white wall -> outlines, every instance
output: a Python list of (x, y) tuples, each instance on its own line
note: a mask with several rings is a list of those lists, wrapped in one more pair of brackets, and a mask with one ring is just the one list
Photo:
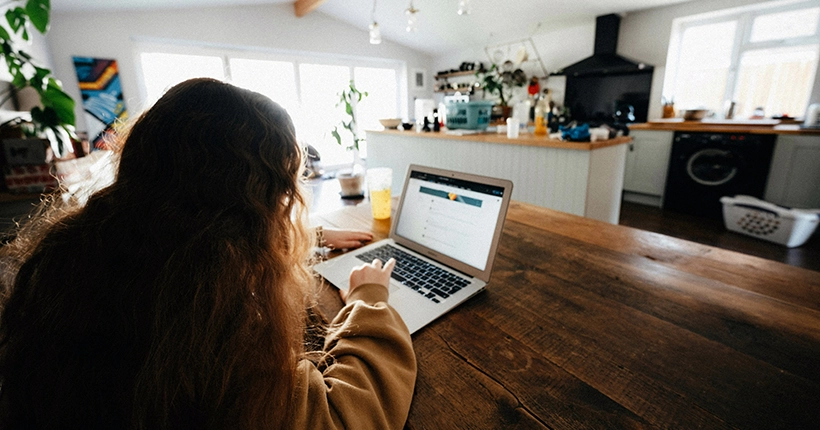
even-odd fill
[[(45, 37), (32, 26), (29, 30), (30, 40), (27, 42), (16, 34), (11, 34), (12, 44), (20, 50), (30, 55), (36, 65), (47, 68), (53, 67), (52, 61)], [(35, 106), (40, 105), (39, 95), (30, 87), (18, 92), (16, 96), (20, 111), (29, 111)], [(5, 95), (9, 84), (12, 78), (5, 63), (0, 60), (0, 86), (2, 94)], [(9, 100), (0, 107), (1, 110), (13, 109), (13, 101)], [(0, 16), (4, 16), (7, 10), (9, 10), (13, 5), (0, 6)], [(5, 114), (0, 115), (3, 119), (16, 117), (16, 114)], [(5, 28), (10, 30), (4, 18)]]
[[(767, 0), (699, 0), (680, 4), (630, 13), (622, 17), (617, 52), (623, 56), (655, 67), (649, 110), (649, 119), (661, 118), (661, 93), (673, 20), (677, 18), (766, 2)], [(532, 38), (547, 71), (552, 72), (592, 55), (594, 48), (595, 18), (587, 20), (563, 23), (559, 26), (543, 26)], [(482, 47), (474, 47), (436, 57), (434, 70), (444, 70), (456, 67), (463, 61), (480, 61), (491, 64)], [(810, 101), (820, 103), (820, 72)], [(546, 85), (550, 87), (563, 85), (563, 79), (550, 77)], [(492, 41), (496, 44), (504, 41)]]
[[(302, 18), (295, 17), (292, 4), (276, 4), (259, 6), (243, 6), (151, 11), (52, 13), (52, 28), (46, 36), (52, 54), (54, 75), (61, 80), (67, 92), (77, 101), (77, 131), (85, 131), (85, 122), (82, 112), (81, 99), (72, 59), (73, 55), (117, 60), (127, 108), (131, 117), (143, 109), (137, 70), (138, 65), (135, 47), (139, 39), (199, 42), (215, 46), (294, 52), (307, 52), (358, 57), (393, 59), (406, 62), (407, 70), (429, 67), (432, 57), (385, 40), (379, 45), (369, 45), (367, 29), (359, 29), (331, 18), (319, 12), (313, 12)], [(432, 83), (428, 83), (429, 88), (424, 91), (408, 90), (408, 110), (412, 112), (412, 97), (432, 97)]]

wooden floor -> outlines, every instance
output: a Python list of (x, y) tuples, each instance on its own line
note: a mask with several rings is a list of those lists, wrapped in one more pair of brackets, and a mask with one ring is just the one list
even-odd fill
[(791, 249), (781, 245), (728, 231), (722, 221), (704, 218), (663, 210), (659, 208), (623, 201), (620, 216), (620, 224), (721, 248), (735, 251), (820, 272), (820, 235), (816, 232), (803, 246)]

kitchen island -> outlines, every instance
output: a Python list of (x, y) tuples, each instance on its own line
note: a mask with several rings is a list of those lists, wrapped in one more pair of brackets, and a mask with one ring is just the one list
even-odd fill
[(567, 142), (524, 133), (514, 140), (501, 134), (489, 133), (459, 135), (442, 132), (419, 133), (412, 131), (386, 130), (367, 132), (367, 167), (389, 167), (393, 169), (393, 196), (400, 193), (408, 166), (416, 164), (507, 179), (514, 183), (512, 199), (577, 215), (617, 224), (619, 217), (626, 151), (626, 145), (632, 138), (626, 137), (594, 142)]

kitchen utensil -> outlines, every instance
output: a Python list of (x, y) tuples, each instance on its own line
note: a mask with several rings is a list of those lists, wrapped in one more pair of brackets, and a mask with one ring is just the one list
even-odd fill
[(493, 54), (492, 58), (494, 63), (496, 64), (500, 63), (503, 59), (504, 57), (504, 52), (500, 49), (496, 49)]
[(517, 86), (522, 86), (527, 80), (526, 75), (522, 69), (516, 69), (512, 74), (512, 82)]
[(527, 61), (528, 57), (528, 53), (526, 47), (522, 45), (518, 50), (516, 54), (515, 61), (515, 65), (517, 66), (521, 64), (526, 61)]
[(733, 119), (736, 106), (736, 102), (729, 100), (727, 100), (724, 104), (724, 119)]

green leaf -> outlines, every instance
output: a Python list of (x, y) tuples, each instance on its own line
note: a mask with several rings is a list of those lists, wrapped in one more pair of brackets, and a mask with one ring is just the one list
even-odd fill
[(45, 34), (49, 27), (50, 4), (50, 0), (28, 0), (25, 6), (25, 11), (27, 14), (30, 21), (39, 32)]
[(24, 75), (18, 70), (20, 69), (16, 69), (14, 70), (9, 70), (12, 72), (13, 76), (12, 83), (15, 87), (19, 88), (23, 88), (27, 85), (27, 81)]
[(36, 71), (35, 76), (41, 80), (47, 77), (51, 72), (49, 69), (42, 68), (40, 67), (34, 66)]
[(53, 109), (60, 122), (64, 124), (74, 125), (76, 120), (74, 111), (75, 103), (73, 99), (66, 93), (62, 89), (58, 81), (52, 78), (49, 78), (47, 87), (41, 95), (41, 100), (44, 105)]
[(4, 46), (6, 43), (6, 41), (10, 39), (11, 37), (7, 30), (2, 26), (0, 26), (0, 40), (1, 38), (4, 42)]
[(23, 29), (27, 21), (26, 20), (26, 14), (25, 10), (19, 7), (7, 10), (5, 15), (10, 27), (14, 33), (18, 33), (22, 27)]
[(340, 134), (338, 132), (338, 128), (336, 127), (333, 128), (335, 129), (331, 131), (331, 135), (334, 137), (337, 142), (337, 144), (342, 145), (341, 138)]

